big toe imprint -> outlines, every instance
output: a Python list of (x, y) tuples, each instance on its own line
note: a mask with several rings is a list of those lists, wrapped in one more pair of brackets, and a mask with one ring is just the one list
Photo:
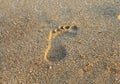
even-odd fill
[(74, 36), (78, 33), (75, 32), (77, 32), (77, 28), (78, 27), (74, 26), (64, 25), (66, 26), (61, 26), (58, 28), (52, 31), (50, 31), (49, 37), (48, 46), (45, 52), (44, 59), (45, 61), (50, 62), (58, 62), (62, 60), (66, 57), (67, 53), (67, 51), (63, 45), (63, 43), (62, 45), (63, 41), (62, 43), (63, 39), (66, 35), (72, 37), (70, 36)]

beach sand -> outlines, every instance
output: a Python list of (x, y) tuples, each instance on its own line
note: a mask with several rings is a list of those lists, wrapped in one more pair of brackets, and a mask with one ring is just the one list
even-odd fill
[(120, 84), (120, 0), (0, 0), (0, 84)]

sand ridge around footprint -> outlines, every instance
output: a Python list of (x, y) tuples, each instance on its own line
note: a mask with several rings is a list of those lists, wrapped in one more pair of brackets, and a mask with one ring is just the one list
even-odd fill
[(46, 50), (45, 51), (44, 60), (48, 62), (49, 63), (54, 63), (58, 62), (62, 60), (66, 57), (67, 53), (67, 51), (62, 43), (63, 36), (64, 37), (66, 36), (64, 35), (69, 35), (71, 37), (70, 35), (75, 36), (76, 35), (77, 27), (78, 26), (72, 25), (73, 26), (65, 25), (64, 26), (60, 26), (52, 31), (50, 31), (50, 33), (48, 37), (48, 46)]

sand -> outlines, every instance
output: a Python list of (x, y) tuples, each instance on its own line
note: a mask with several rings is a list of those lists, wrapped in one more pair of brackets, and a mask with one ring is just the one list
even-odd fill
[[(120, 0), (0, 0), (0, 84), (120, 84), (120, 17), (119, 19), (120, 13)], [(74, 24), (77, 29), (71, 29)], [(68, 25), (70, 27), (64, 27)]]

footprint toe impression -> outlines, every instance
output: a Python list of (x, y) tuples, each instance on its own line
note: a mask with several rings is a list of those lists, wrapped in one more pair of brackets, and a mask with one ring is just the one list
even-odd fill
[(74, 25), (69, 27), (69, 32), (66, 32), (66, 35), (70, 37), (76, 37), (77, 35), (77, 33), (78, 27)]
[(63, 26), (58, 26), (60, 27), (58, 28), (63, 30), (64, 29)]
[(71, 26), (68, 25), (64, 26), (64, 29), (69, 29), (70, 27)]
[(75, 31), (77, 31), (78, 27), (77, 29), (77, 26), (73, 25), (72, 27), (71, 25), (71, 29)]

